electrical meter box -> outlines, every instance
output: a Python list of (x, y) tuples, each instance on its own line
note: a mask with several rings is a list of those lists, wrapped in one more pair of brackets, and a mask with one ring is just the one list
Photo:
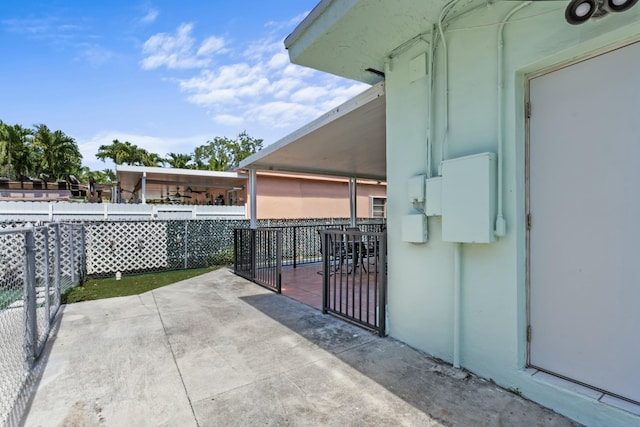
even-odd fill
[(413, 243), (423, 243), (427, 242), (427, 234), (426, 217), (422, 214), (414, 214), (410, 215), (406, 215), (402, 217), (402, 241)]
[(471, 243), (490, 243), (496, 240), (494, 229), (496, 217), (496, 179), (497, 157), (495, 153), (482, 153), (475, 155), (446, 160), (442, 164), (442, 240), (448, 242)]
[(427, 216), (438, 216), (442, 214), (442, 177), (434, 177), (426, 180), (426, 196), (425, 194), (426, 201), (425, 212)]

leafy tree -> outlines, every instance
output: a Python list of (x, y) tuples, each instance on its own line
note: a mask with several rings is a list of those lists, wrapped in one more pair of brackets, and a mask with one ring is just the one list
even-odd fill
[(102, 184), (110, 184), (116, 181), (116, 176), (115, 172), (111, 169), (107, 168), (100, 171), (92, 171), (87, 167), (82, 167), (81, 173), (79, 174), (78, 179), (82, 182), (86, 183), (89, 182), (89, 178), (93, 177), (97, 183)]
[(106, 159), (110, 159), (117, 165), (123, 164), (141, 166), (157, 166), (165, 161), (158, 156), (156, 153), (150, 153), (146, 150), (138, 146), (127, 141), (121, 142), (116, 138), (111, 145), (101, 145), (96, 155), (97, 158), (103, 161)]
[(11, 179), (15, 179), (19, 178), (22, 182), (21, 176), (27, 176), (34, 173), (35, 159), (34, 153), (31, 147), (31, 140), (34, 133), (29, 129), (25, 128), (20, 125), (8, 125), (0, 121), (0, 164), (3, 168), (6, 175)]
[(168, 165), (172, 168), (193, 169), (194, 165), (189, 163), (193, 160), (193, 156), (189, 154), (182, 154), (170, 152), (165, 160)]
[(33, 140), (34, 146), (38, 160), (40, 171), (52, 178), (61, 179), (71, 174), (78, 175), (81, 170), (81, 162), (82, 156), (74, 139), (68, 136), (63, 132), (59, 130), (52, 132), (45, 124), (39, 124), (35, 126), (35, 132)]
[(193, 157), (197, 169), (201, 169), (221, 171), (227, 170), (237, 166), (244, 159), (254, 153), (262, 149), (262, 139), (257, 139), (249, 136), (246, 132), (241, 132), (234, 140), (226, 137), (217, 137), (203, 145), (196, 147)]
[(157, 154), (148, 152), (143, 149), (138, 149), (142, 151), (141, 152), (142, 162), (144, 166), (148, 166), (153, 167), (162, 166), (166, 163), (166, 159), (162, 158)]

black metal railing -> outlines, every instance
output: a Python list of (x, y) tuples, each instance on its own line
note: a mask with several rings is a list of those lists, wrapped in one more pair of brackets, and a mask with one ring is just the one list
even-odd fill
[[(339, 223), (323, 223), (303, 225), (277, 226), (269, 227), (282, 230), (283, 234), (283, 254), (282, 265), (296, 267), (300, 265), (318, 263), (322, 262), (321, 243), (319, 237), (321, 231), (330, 228), (334, 228), (345, 230), (349, 227), (347, 220)], [(358, 226), (362, 231), (375, 232), (381, 232), (386, 226), (384, 219), (374, 220), (362, 220), (358, 221)]]
[(346, 230), (338, 229), (326, 229), (321, 231), (321, 236), (323, 259), (323, 313), (329, 313), (376, 332), (381, 336), (386, 336), (386, 293), (387, 289), (386, 254), (386, 231), (363, 231), (347, 228)]
[(260, 229), (234, 229), (234, 270), (236, 274), (274, 291), (281, 293), (282, 245), (282, 230), (276, 229), (258, 228)]

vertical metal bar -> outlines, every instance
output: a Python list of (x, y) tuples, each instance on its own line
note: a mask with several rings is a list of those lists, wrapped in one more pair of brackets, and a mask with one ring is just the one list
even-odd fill
[(52, 319), (50, 309), (50, 286), (49, 257), (49, 228), (45, 226), (42, 230), (44, 231), (44, 260), (45, 298), (45, 310), (47, 321), (50, 325)]
[(359, 270), (358, 272), (359, 276), (359, 316), (359, 320), (362, 320), (362, 299), (363, 277), (363, 272), (366, 270), (363, 264), (364, 260), (361, 255), (362, 251), (361, 245), (363, 244), (361, 235), (359, 237), (357, 244), (357, 254), (356, 256), (358, 260)]
[(55, 234), (54, 241), (55, 239), (54, 248), (54, 279), (55, 299), (56, 303), (55, 312), (56, 314), (61, 302), (61, 237), (60, 223), (55, 223), (54, 226)]
[[(337, 234), (336, 239), (340, 239), (339, 247), (340, 255), (339, 253), (340, 259), (340, 293), (338, 297), (338, 311), (342, 313), (342, 296), (343, 292), (342, 285), (342, 280), (344, 271), (344, 261), (343, 257), (344, 247), (343, 249), (344, 243), (344, 234)], [(349, 269), (347, 269), (348, 274)]]
[(256, 239), (256, 235), (257, 229), (250, 229), (250, 256), (251, 270), (250, 272), (252, 280), (255, 280), (256, 276), (257, 252)]
[(297, 226), (293, 226), (293, 268), (297, 268), (297, 231)]
[(25, 277), (24, 284), (24, 328), (24, 358), (25, 366), (29, 369), (32, 367), (36, 357), (37, 335), (36, 296), (36, 256), (35, 239), (33, 226), (26, 226), (32, 229), (25, 232), (25, 253), (24, 264), (25, 268), (24, 273)]
[(69, 251), (70, 265), (71, 279), (71, 283), (74, 284), (76, 280), (75, 275), (76, 277), (75, 264), (75, 256), (73, 248), (73, 228), (72, 226), (68, 226), (69, 237), (68, 242), (69, 240)]
[[(331, 239), (330, 248), (333, 258), (334, 265), (333, 286), (333, 302), (332, 309), (336, 311), (338, 300), (337, 294), (338, 286), (337, 287), (338, 276), (341, 281), (341, 271), (340, 276), (338, 275), (337, 270), (335, 267), (336, 259), (335, 253), (336, 249), (336, 245), (334, 241), (337, 237), (337, 235), (333, 234)], [(339, 262), (340, 269), (341, 267), (341, 259)]]
[(322, 310), (323, 314), (327, 314), (330, 302), (329, 297), (330, 293), (329, 285), (330, 287), (330, 254), (328, 250), (329, 244), (328, 233), (321, 231), (321, 245), (324, 249), (322, 251), (323, 257), (323, 278), (322, 299), (323, 303), (322, 306)]
[(281, 271), (282, 267), (283, 237), (283, 232), (279, 229), (276, 234), (277, 240), (277, 246), (276, 251), (277, 249), (276, 260), (276, 273), (277, 287), (278, 293), (281, 293)]
[(81, 264), (80, 283), (83, 283), (86, 277), (87, 270), (86, 259), (86, 240), (85, 225), (83, 221), (80, 225), (80, 236), (81, 240), (80, 244), (81, 248), (80, 261)]
[(188, 236), (188, 222), (189, 221), (185, 220), (184, 227), (184, 240), (183, 238), (184, 246), (184, 269), (186, 270), (188, 267), (188, 246), (187, 242)]
[(383, 269), (380, 274), (381, 282), (380, 290), (379, 311), (379, 321), (378, 319), (379, 328), (378, 332), (380, 337), (386, 336), (386, 314), (387, 292), (387, 275), (385, 270), (386, 268), (386, 234), (381, 235), (380, 251), (381, 269)]
[(234, 229), (233, 231), (234, 241), (234, 251), (233, 255), (234, 263), (234, 272), (238, 274), (238, 229)]

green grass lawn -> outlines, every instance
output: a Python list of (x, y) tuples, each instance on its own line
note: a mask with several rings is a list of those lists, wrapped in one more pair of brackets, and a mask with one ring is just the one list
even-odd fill
[(0, 289), (0, 310), (7, 308), (10, 305), (17, 300), (22, 299), (23, 295), (23, 288), (17, 289)]
[(87, 280), (83, 285), (70, 289), (62, 298), (62, 302), (66, 304), (76, 302), (123, 296), (136, 295), (142, 293), (183, 280), (210, 272), (221, 267), (218, 266), (204, 268), (187, 270), (179, 270), (159, 273), (125, 276), (120, 280), (113, 278), (91, 279)]

